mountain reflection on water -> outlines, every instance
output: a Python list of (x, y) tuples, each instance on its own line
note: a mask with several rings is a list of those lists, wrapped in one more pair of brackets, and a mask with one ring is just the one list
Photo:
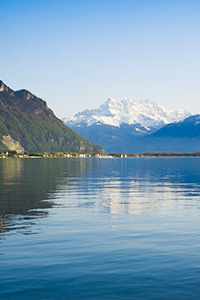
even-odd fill
[(183, 159), (179, 158), (138, 158), (129, 159), (93, 160), (71, 161), (69, 164), (69, 170), (73, 169), (76, 177), (66, 176), (56, 192), (58, 199), (63, 199), (67, 207), (88, 208), (111, 214), (175, 214), (185, 209), (192, 208), (196, 198), (195, 209), (200, 206), (199, 200), (200, 192), (200, 174), (199, 170), (200, 164), (200, 160), (188, 158)]
[(54, 168), (54, 165), (45, 160), (33, 159), (35, 160), (19, 159), (1, 159), (0, 162), (0, 233), (7, 232), (12, 230), (27, 229), (34, 224), (34, 220), (39, 217), (45, 217), (48, 213), (48, 209), (54, 206), (54, 201), (43, 201), (48, 199), (49, 193), (54, 192), (56, 188), (56, 178), (62, 170), (61, 168)]
[[(31, 226), (35, 223), (38, 218), (43, 218), (49, 215), (49, 210), (57, 205), (61, 205), (67, 208), (86, 208), (110, 214), (173, 214), (192, 207), (196, 198), (195, 208), (200, 207), (199, 203), (200, 189), (199, 187), (200, 179), (199, 169), (200, 165), (200, 160), (196, 158), (184, 159), (187, 164), (183, 164), (183, 159), (179, 158), (175, 159), (171, 158), (117, 159), (60, 159), (0, 159), (0, 232), (4, 233), (14, 230), (23, 229), (23, 233), (32, 233)], [(193, 197), (192, 204), (189, 198)]]
[(0, 286), (0, 299), (13, 300), (21, 300), (50, 299), (54, 300), (67, 299), (158, 299), (198, 299), (200, 292), (200, 233), (200, 158), (129, 158), (99, 159), (95, 158), (79, 159), (56, 158), (54, 159), (0, 159), (0, 210), (1, 220), (0, 263), (1, 267)]

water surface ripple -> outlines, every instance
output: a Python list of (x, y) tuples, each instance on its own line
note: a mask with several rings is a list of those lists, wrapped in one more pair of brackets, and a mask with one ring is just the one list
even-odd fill
[(199, 299), (200, 289), (200, 158), (164, 158), (64, 159), (0, 159), (0, 166), (0, 299), (56, 299)]

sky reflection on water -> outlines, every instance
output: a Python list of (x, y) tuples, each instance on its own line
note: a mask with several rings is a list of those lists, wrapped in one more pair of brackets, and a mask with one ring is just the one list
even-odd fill
[(0, 160), (0, 230), (1, 238), (0, 263), (2, 272), (0, 276), (0, 299), (7, 299), (138, 299), (197, 299), (200, 292), (200, 209), (200, 158), (132, 158), (126, 159), (18, 159)]
[(34, 160), (8, 159), (0, 161), (0, 232), (5, 232), (16, 229), (14, 224), (21, 224), (17, 229), (29, 227), (34, 223), (33, 219), (47, 216), (50, 209), (59, 204), (68, 208), (75, 207), (93, 209), (104, 213), (117, 214), (176, 214), (189, 213), (184, 210), (193, 209), (197, 212), (200, 207), (199, 201), (200, 191), (200, 177), (199, 172), (200, 160), (196, 158), (192, 159), (172, 158), (150, 158), (133, 159), (116, 159), (112, 160), (90, 159), (40, 159)]

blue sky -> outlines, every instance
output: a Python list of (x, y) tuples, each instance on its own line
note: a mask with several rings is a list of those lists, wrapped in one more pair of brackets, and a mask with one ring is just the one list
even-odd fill
[(1, 37), (0, 41), (1, 75), (0, 79), (15, 90), (25, 88), (47, 101), (48, 105), (60, 118), (71, 115), (86, 108), (94, 108), (106, 101), (109, 96), (118, 99), (126, 97), (139, 100), (148, 98), (156, 100), (160, 104), (172, 109), (181, 108), (200, 114), (200, 0), (194, 0), (158, 0), (97, 0), (75, 0), (71, 1), (53, 0), (0, 0), (0, 15)]

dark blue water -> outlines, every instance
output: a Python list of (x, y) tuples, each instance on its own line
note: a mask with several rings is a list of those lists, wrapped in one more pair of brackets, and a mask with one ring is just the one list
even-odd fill
[(200, 158), (138, 158), (94, 159), (0, 159), (0, 299), (113, 299), (199, 299), (200, 295)]

